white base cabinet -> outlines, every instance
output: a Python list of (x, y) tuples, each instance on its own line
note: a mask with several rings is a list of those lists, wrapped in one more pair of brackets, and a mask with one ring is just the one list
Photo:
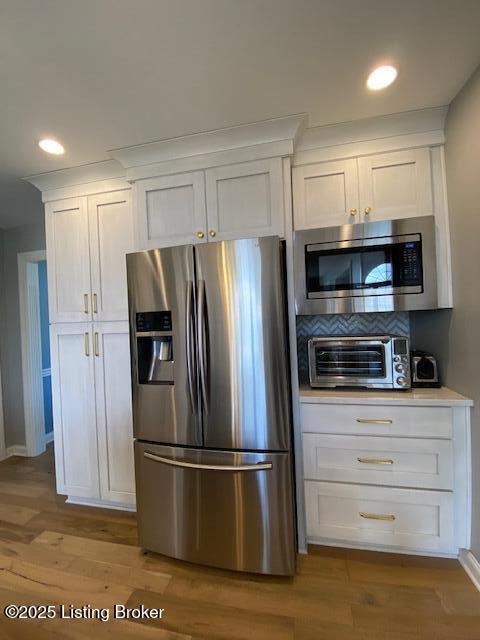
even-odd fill
[(52, 384), (57, 492), (73, 498), (89, 498), (127, 505), (135, 505), (135, 493), (133, 463), (133, 443), (128, 322), (112, 323), (70, 323), (51, 325)]
[[(454, 393), (453, 406), (448, 406), (447, 390), (424, 390), (425, 405), (418, 398), (409, 405), (407, 396), (399, 396), (390, 404), (379, 395), (372, 404), (368, 404), (369, 392), (357, 393), (362, 403), (357, 404), (346, 392), (308, 392), (301, 398), (300, 411), (302, 428), (305, 502), (307, 541), (311, 543), (438, 555), (455, 556), (460, 548), (468, 548), (471, 515), (470, 426), (470, 402)], [(432, 398), (436, 393), (444, 398), (436, 407)]]

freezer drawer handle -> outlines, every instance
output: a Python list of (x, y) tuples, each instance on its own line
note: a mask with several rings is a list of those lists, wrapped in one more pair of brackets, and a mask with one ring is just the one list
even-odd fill
[(271, 470), (274, 465), (270, 462), (261, 463), (246, 465), (205, 465), (175, 460), (158, 456), (149, 452), (144, 452), (144, 457), (151, 460), (172, 466), (186, 468), (214, 471), (238, 472), (267, 470)]

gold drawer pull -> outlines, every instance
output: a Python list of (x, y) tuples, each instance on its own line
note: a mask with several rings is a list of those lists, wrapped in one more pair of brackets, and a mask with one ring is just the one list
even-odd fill
[(365, 458), (357, 457), (357, 461), (364, 464), (368, 464), (387, 465), (391, 465), (395, 463), (392, 459), (387, 459)]
[(83, 297), (83, 299), (84, 313), (87, 314), (89, 313), (88, 304), (88, 295), (86, 292)]
[(388, 419), (376, 419), (362, 418), (358, 418), (355, 420), (359, 423), (364, 424), (370, 424), (385, 425), (392, 424), (394, 420)]
[(93, 293), (93, 302), (92, 307), (93, 305), (93, 311), (96, 315), (97, 311), (98, 313), (97, 308), (97, 293)]
[(98, 332), (94, 332), (94, 352), (95, 356), (99, 357), (99, 334)]
[(360, 517), (367, 519), (379, 520), (386, 521), (394, 521), (395, 519), (395, 515), (391, 514), (376, 514), (365, 512), (359, 512)]

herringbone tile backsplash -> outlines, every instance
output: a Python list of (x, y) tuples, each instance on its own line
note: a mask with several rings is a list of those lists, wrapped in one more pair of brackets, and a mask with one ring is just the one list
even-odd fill
[(382, 333), (410, 336), (410, 324), (408, 312), (388, 312), (380, 313), (341, 314), (310, 316), (297, 316), (297, 343), (300, 382), (308, 381), (308, 364), (307, 341), (311, 336), (336, 335), (374, 334)]

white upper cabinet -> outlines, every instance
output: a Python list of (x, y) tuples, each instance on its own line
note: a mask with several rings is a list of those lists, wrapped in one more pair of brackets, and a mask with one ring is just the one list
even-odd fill
[(81, 197), (50, 202), (46, 206), (46, 240), (47, 244), (50, 318), (51, 322), (77, 322), (91, 319), (90, 288), (90, 265), (87, 202), (87, 198)]
[(132, 416), (129, 332), (127, 322), (114, 322), (112, 323), (95, 323), (93, 327), (93, 348), (95, 367), (95, 390), (99, 455), (100, 499), (131, 505), (135, 505), (135, 489)]
[(293, 169), (294, 224), (296, 229), (314, 228), (362, 222), (420, 216), (433, 214), (432, 179), (429, 148), (416, 148), (364, 156), (356, 158), (298, 166)]
[(124, 320), (128, 318), (125, 254), (135, 249), (131, 190), (124, 189), (100, 194), (49, 202), (46, 207), (47, 263), (48, 272), (50, 321), (54, 323), (61, 322), (82, 322), (94, 320)]
[(430, 150), (426, 148), (417, 148), (366, 156), (358, 158), (360, 208), (367, 221), (404, 218), (433, 214), (432, 181), (430, 158)]
[(176, 174), (155, 178), (140, 180), (135, 184), (138, 244), (140, 249), (150, 249), (206, 241), (205, 194), (204, 171), (197, 171), (188, 173)]
[(99, 488), (94, 376), (92, 350), (93, 346), (91, 326), (82, 322), (51, 325), (52, 387), (57, 490), (59, 493), (86, 498), (98, 498)]
[(126, 190), (96, 195), (88, 197), (89, 232), (90, 238), (92, 307), (93, 319), (108, 321), (123, 320), (128, 318), (128, 308), (126, 274), (126, 253), (134, 251), (134, 236), (133, 219), (131, 207), (131, 190)]
[(274, 158), (207, 169), (205, 173), (206, 181), (208, 232), (209, 239), (218, 240), (226, 240), (271, 235), (284, 236), (283, 178), (281, 158)]
[(347, 159), (297, 167), (293, 171), (293, 187), (295, 228), (300, 229), (342, 225), (358, 221), (359, 200), (358, 185), (358, 175), (356, 159)]

